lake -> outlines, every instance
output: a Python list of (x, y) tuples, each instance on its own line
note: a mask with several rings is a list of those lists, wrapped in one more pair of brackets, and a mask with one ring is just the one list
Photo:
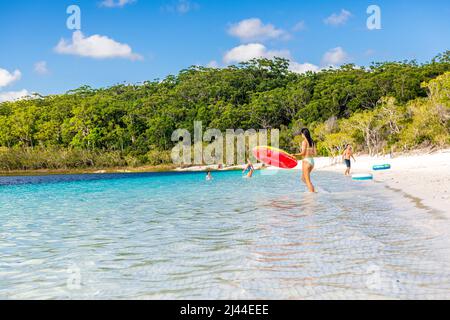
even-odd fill
[(335, 173), (317, 172), (312, 175), (320, 193), (309, 195), (299, 178), (300, 172), (282, 171), (272, 175), (269, 171), (256, 173), (253, 179), (243, 179), (240, 172), (216, 172), (213, 181), (205, 181), (205, 173), (166, 173), (0, 177), (0, 298), (5, 299), (361, 299), (450, 299), (450, 225), (447, 216), (417, 204), (412, 200), (375, 182), (356, 182)]

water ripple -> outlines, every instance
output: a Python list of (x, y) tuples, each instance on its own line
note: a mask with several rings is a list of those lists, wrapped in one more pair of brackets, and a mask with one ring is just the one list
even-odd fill
[(449, 220), (414, 206), (412, 201), (374, 183), (358, 184), (335, 174), (318, 173), (313, 176), (322, 193), (306, 194), (297, 174), (284, 172), (277, 175), (256, 175), (253, 180), (241, 179), (238, 172), (215, 173), (215, 181), (205, 183), (203, 174), (167, 174), (109, 175), (0, 178), (0, 298), (13, 299), (340, 299), (450, 299), (450, 271)]

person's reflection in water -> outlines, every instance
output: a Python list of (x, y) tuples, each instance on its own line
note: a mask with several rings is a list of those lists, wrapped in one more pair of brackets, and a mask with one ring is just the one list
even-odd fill
[(318, 194), (306, 192), (302, 194), (302, 199), (292, 198), (286, 197), (279, 199), (269, 200), (269, 206), (276, 209), (284, 211), (292, 211), (292, 215), (299, 216), (299, 215), (303, 216), (307, 216), (315, 214), (318, 208), (317, 204), (317, 200)]
[[(304, 193), (301, 200), (296, 196), (286, 196), (266, 202), (263, 208), (266, 219), (260, 220), (256, 225), (258, 232), (258, 237), (253, 239), (250, 251), (255, 258), (254, 264), (257, 272), (268, 272), (272, 274), (271, 280), (283, 293), (287, 297), (295, 299), (305, 297), (302, 293), (312, 292), (320, 285), (319, 280), (312, 271), (306, 274), (305, 270), (317, 270), (324, 261), (320, 261), (320, 252), (316, 255), (312, 252), (321, 238), (315, 215), (319, 213), (318, 194), (310, 193)], [(297, 270), (293, 274), (290, 270)], [(304, 231), (299, 233), (299, 228)], [(305, 287), (310, 287), (306, 291)]]

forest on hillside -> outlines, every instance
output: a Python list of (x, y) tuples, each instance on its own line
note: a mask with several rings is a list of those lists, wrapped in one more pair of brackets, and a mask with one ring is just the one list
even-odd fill
[(222, 68), (210, 68), (195, 66), (165, 78), (133, 85), (123, 84), (97, 89), (86, 86), (57, 95), (42, 96), (38, 95), (18, 101), (0, 103), (0, 170), (16, 170), (157, 165), (171, 162), (170, 151), (174, 145), (170, 138), (175, 129), (193, 130), (194, 121), (203, 121), (203, 128), (232, 129), (280, 129), (280, 147), (292, 152), (299, 150), (292, 134), (302, 126), (310, 127), (321, 155), (336, 155), (346, 143), (352, 143), (357, 151), (372, 153), (409, 150), (425, 146), (443, 147), (450, 144), (450, 51), (435, 57), (432, 61), (420, 64), (414, 61), (376, 63), (364, 68), (350, 64), (313, 73), (297, 74), (289, 71), (289, 62), (284, 59), (256, 59), (239, 65)]

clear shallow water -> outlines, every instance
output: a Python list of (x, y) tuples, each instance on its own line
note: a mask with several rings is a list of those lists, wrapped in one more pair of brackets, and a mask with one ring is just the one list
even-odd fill
[(373, 182), (356, 183), (336, 174), (320, 172), (312, 176), (319, 188), (320, 194), (307, 194), (299, 179), (299, 173), (283, 172), (276, 175), (257, 175), (252, 179), (242, 179), (239, 172), (214, 173), (215, 181), (206, 182), (203, 174), (145, 174), (27, 177), (0, 177), (0, 298), (7, 299), (130, 299), (332, 299), (387, 298), (420, 299), (450, 298), (450, 268), (449, 221), (443, 214), (415, 207), (413, 202)]

